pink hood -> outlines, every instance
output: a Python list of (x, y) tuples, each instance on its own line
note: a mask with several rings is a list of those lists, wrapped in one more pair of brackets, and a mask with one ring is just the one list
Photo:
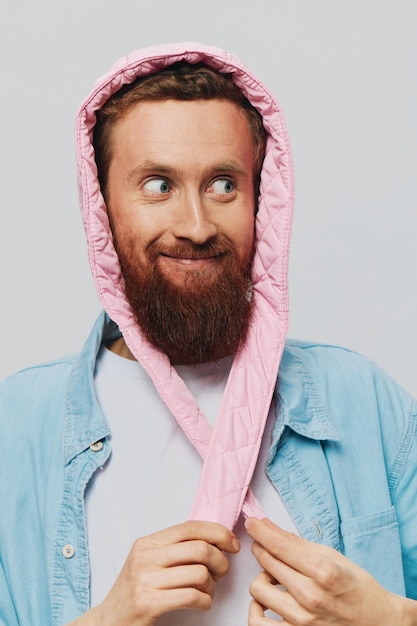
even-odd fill
[[(291, 154), (283, 117), (278, 104), (267, 88), (243, 66), (241, 62), (223, 50), (194, 43), (181, 43), (138, 50), (119, 60), (107, 74), (97, 81), (90, 95), (83, 103), (77, 119), (76, 134), (80, 202), (88, 243), (90, 264), (100, 300), (107, 313), (118, 325), (130, 350), (148, 372), (161, 396), (205, 461), (191, 518), (217, 521), (233, 529), (242, 508), (245, 515), (263, 515), (248, 488), (254, 470), (263, 430), (273, 394), (288, 325), (288, 288), (287, 271), (293, 204), (293, 172)], [(224, 73), (232, 74), (236, 84), (262, 115), (268, 135), (267, 148), (262, 171), (258, 212), (256, 224), (257, 246), (253, 270), (255, 313), (244, 348), (235, 357), (214, 430), (209, 424), (166, 356), (154, 349), (142, 336), (135, 323), (124, 293), (118, 258), (114, 249), (105, 206), (98, 182), (92, 142), (92, 132), (95, 122), (95, 113), (113, 93), (139, 76), (148, 74), (181, 60), (193, 63), (202, 62)]]

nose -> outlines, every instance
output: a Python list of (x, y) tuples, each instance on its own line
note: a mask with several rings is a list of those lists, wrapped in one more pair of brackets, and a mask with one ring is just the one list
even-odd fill
[(206, 205), (199, 193), (183, 193), (179, 199), (178, 206), (173, 216), (172, 232), (175, 237), (179, 239), (188, 239), (197, 245), (201, 245), (216, 237), (217, 233), (217, 226), (214, 222)]

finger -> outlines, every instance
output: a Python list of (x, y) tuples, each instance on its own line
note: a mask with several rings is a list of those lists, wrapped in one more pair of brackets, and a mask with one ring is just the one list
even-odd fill
[(214, 522), (208, 522), (195, 520), (191, 520), (138, 539), (140, 544), (147, 547), (152, 546), (162, 546), (185, 541), (196, 540), (202, 540), (216, 546), (221, 550), (231, 553), (235, 553), (239, 551), (240, 547), (239, 541), (234, 533), (225, 527)]
[[(250, 587), (250, 593), (258, 605), (252, 608), (259, 619), (259, 607), (263, 607), (263, 614), (268, 609), (277, 615), (283, 618), (285, 624), (307, 624), (312, 616), (296, 600), (287, 590), (275, 583), (275, 579), (267, 572), (263, 572), (255, 578)], [(270, 622), (260, 622), (262, 625)]]
[(164, 590), (188, 588), (188, 587), (197, 589), (212, 597), (214, 596), (215, 584), (211, 575), (207, 568), (202, 565), (197, 564), (195, 565), (180, 566), (161, 570), (147, 570), (146, 575), (142, 575), (141, 582), (145, 588), (150, 588)]
[(252, 551), (261, 567), (265, 570), (262, 575), (258, 576), (258, 583), (268, 583), (271, 585), (277, 584), (278, 580), (281, 587), (289, 593), (300, 606), (305, 606), (309, 599), (319, 592), (319, 588), (313, 580), (272, 556), (268, 551), (255, 542), (252, 547)]
[[(357, 602), (363, 590), (369, 590), (368, 583), (362, 579), (356, 578), (338, 565), (327, 559), (325, 568), (316, 579), (304, 575), (272, 556), (259, 544), (254, 543), (253, 550), (260, 565), (266, 569), (269, 575), (269, 581), (265, 576), (258, 579), (257, 584), (264, 585), (263, 592), (267, 590), (266, 582), (273, 583), (274, 578), (282, 584), (286, 590), (285, 605), (281, 606), (282, 613), (289, 621), (307, 616), (317, 618), (323, 616), (333, 616), (334, 623), (351, 623), (352, 617), (352, 603)], [(275, 592), (271, 592), (267, 607), (277, 610), (275, 605), (271, 603)], [(266, 601), (262, 594), (256, 596), (259, 601)], [(358, 568), (353, 563), (353, 569)]]
[(205, 541), (199, 540), (187, 541), (164, 546), (150, 547), (143, 547), (137, 541), (132, 550), (130, 556), (134, 570), (140, 571), (145, 569), (166, 568), (170, 568), (181, 565), (185, 565), (200, 564), (206, 567), (215, 581), (220, 580), (227, 572), (229, 568), (229, 561), (225, 554), (218, 548)]
[(311, 578), (294, 569), (289, 565), (270, 554), (270, 552), (261, 545), (254, 541), (252, 545), (252, 552), (262, 569), (269, 573), (273, 579), (287, 588), (291, 588), (292, 581), (298, 581), (301, 586), (311, 580)]
[(175, 560), (179, 563), (189, 564), (190, 563), (197, 563), (205, 565), (215, 580), (218, 580), (226, 574), (229, 568), (229, 561), (225, 554), (216, 547), (204, 541), (191, 541), (171, 546), (169, 550)]
[(254, 518), (248, 518), (245, 523), (246, 529), (252, 538), (266, 549), (270, 554), (306, 576), (316, 579), (320, 579), (323, 572), (327, 572), (330, 563), (337, 563), (343, 566), (343, 563), (346, 559), (335, 550), (327, 546), (312, 543), (282, 529), (266, 518), (262, 520), (258, 520)]
[(202, 611), (208, 611), (212, 605), (212, 596), (197, 589), (192, 587), (166, 590), (153, 594), (149, 594), (147, 602), (143, 603), (142, 612), (146, 615), (151, 615), (156, 618), (168, 612), (183, 609), (194, 609)]
[(277, 626), (277, 620), (266, 617), (265, 614), (266, 607), (261, 604), (255, 600), (252, 600), (249, 607), (248, 622), (248, 626)]

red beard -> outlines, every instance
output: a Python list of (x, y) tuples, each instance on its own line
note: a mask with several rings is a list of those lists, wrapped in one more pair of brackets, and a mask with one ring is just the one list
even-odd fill
[[(151, 244), (147, 251), (147, 264), (140, 262), (133, 246), (120, 245), (116, 246), (125, 283), (125, 293), (139, 327), (148, 341), (167, 355), (173, 364), (196, 364), (220, 359), (236, 352), (246, 336), (252, 313), (252, 294), (251, 271), (254, 247), (248, 260), (243, 264), (232, 243), (227, 239), (218, 238), (215, 243), (208, 243), (200, 246), (187, 242), (180, 242), (168, 250), (157, 243)], [(184, 272), (183, 284), (174, 284), (159, 271), (158, 260), (161, 251), (184, 256), (196, 254), (220, 254), (225, 257), (223, 264), (211, 268)]]

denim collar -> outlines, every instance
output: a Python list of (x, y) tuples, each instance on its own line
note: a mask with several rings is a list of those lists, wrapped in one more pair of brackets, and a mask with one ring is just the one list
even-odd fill
[(276, 387), (277, 419), (273, 431), (270, 455), (275, 454), (278, 443), (285, 427), (289, 427), (295, 432), (305, 437), (316, 440), (339, 440), (340, 436), (328, 414), (324, 400), (317, 384), (311, 374), (310, 370), (303, 358), (302, 351), (297, 346), (297, 342), (287, 341), (281, 361)]
[(109, 343), (120, 337), (120, 332), (116, 324), (110, 320), (106, 313), (102, 312), (98, 318), (82, 350), (77, 356), (70, 375), (65, 410), (65, 424), (63, 444), (64, 448), (64, 463), (68, 464), (76, 456), (96, 442), (103, 439), (109, 435), (109, 429), (97, 399), (94, 381), (94, 372), (97, 355), (102, 344)]

